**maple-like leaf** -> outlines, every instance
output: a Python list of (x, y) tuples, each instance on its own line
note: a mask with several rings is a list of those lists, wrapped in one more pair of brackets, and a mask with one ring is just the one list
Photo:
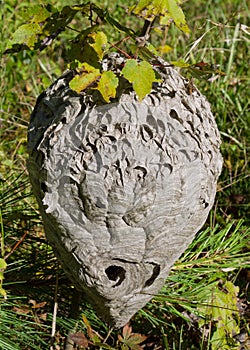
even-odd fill
[(155, 73), (152, 67), (148, 62), (144, 61), (138, 62), (134, 59), (128, 59), (122, 71), (123, 76), (133, 85), (133, 89), (134, 89), (140, 101), (151, 91), (153, 82), (157, 82), (161, 81), (160, 79), (156, 79)]
[(142, 346), (139, 345), (148, 338), (147, 337), (138, 333), (133, 333), (132, 331), (132, 327), (127, 324), (123, 327), (122, 333), (122, 337), (121, 335), (118, 335), (118, 339), (123, 345), (122, 344), (122, 349), (141, 350), (142, 350)]

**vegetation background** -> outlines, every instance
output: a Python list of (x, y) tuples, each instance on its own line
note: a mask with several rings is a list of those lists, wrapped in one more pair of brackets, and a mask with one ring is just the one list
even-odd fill
[[(176, 349), (180, 350), (195, 349), (249, 349), (249, 302), (247, 296), (250, 281), (249, 226), (250, 172), (249, 168), (250, 128), (249, 102), (250, 78), (249, 74), (250, 10), (246, 0), (191, 0), (183, 2), (183, 9), (192, 34), (188, 37), (172, 26), (161, 32), (153, 33), (151, 40), (167, 61), (184, 60), (188, 63), (193, 64), (203, 61), (216, 66), (225, 74), (194, 82), (209, 100), (221, 133), (224, 167), (218, 186), (218, 192), (215, 205), (203, 229), (180, 259), (175, 264), (163, 290), (121, 330), (115, 331), (108, 328), (95, 314), (89, 305), (81, 303), (81, 316), (74, 320), (71, 305), (73, 287), (62, 271), (45, 239), (39, 214), (29, 184), (26, 167), (26, 139), (29, 117), (39, 94), (55, 80), (65, 69), (65, 50), (69, 33), (63, 36), (60, 45), (55, 44), (39, 54), (25, 51), (15, 55), (1, 55), (0, 106), (0, 239), (1, 257), (7, 262), (7, 268), (1, 259), (0, 274), (0, 313), (0, 349), (6, 350), (29, 349), (63, 349), (64, 340), (70, 330), (79, 349)], [(30, 0), (0, 0), (1, 17), (0, 26), (0, 52), (5, 51), (8, 40), (21, 22), (19, 10), (34, 3)], [(107, 6), (118, 21), (134, 28), (142, 23), (138, 20), (125, 14), (126, 8), (136, 1), (115, 0), (94, 1), (100, 6)], [(61, 7), (70, 4), (65, 0), (52, 0), (48, 3)], [(117, 41), (117, 35), (110, 31), (109, 37), (112, 42)], [(58, 312), (53, 324), (53, 310), (58, 302)]]

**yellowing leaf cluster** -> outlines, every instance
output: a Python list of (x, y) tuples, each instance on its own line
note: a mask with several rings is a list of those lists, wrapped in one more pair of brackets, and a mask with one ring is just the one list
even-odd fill
[(107, 103), (110, 102), (110, 98), (114, 98), (116, 94), (116, 89), (118, 85), (118, 79), (114, 73), (110, 71), (106, 71), (102, 72), (98, 69), (92, 66), (87, 63), (83, 63), (82, 68), (78, 75), (77, 75), (70, 81), (69, 85), (71, 89), (79, 93), (85, 89), (90, 88), (98, 90), (101, 94), (103, 98)]
[[(124, 26), (116, 20), (108, 10), (104, 10), (90, 1), (83, 4), (71, 6), (65, 6), (59, 10), (49, 4), (45, 5), (39, 4), (21, 10), (21, 15), (27, 23), (20, 26), (14, 34), (10, 42), (5, 53), (13, 53), (25, 49), (38, 50), (42, 50), (51, 44), (63, 32), (67, 29), (77, 13), (90, 20), (90, 26), (86, 28), (80, 28), (76, 30), (77, 34), (74, 39), (69, 41), (69, 48), (65, 56), (71, 69), (76, 69), (77, 74), (70, 83), (70, 87), (79, 93), (89, 88), (98, 90), (101, 94), (104, 100), (108, 103), (111, 98), (115, 98), (120, 76), (118, 76), (112, 71), (103, 71), (101, 64), (104, 56), (110, 48), (116, 48), (116, 45), (110, 45), (107, 37), (103, 31), (97, 29), (101, 27), (99, 21), (101, 18), (102, 24), (109, 24), (117, 31), (127, 35), (127, 39), (131, 40), (130, 51), (135, 52), (135, 57), (140, 57), (140, 61), (133, 59), (128, 59), (122, 70), (121, 75), (131, 83), (140, 101), (150, 92), (153, 83), (159, 81), (156, 77), (154, 70), (149, 62), (153, 57), (158, 55), (158, 52), (164, 53), (168, 52), (172, 49), (167, 45), (160, 47), (158, 51), (149, 42), (142, 40), (143, 44), (138, 40), (144, 36), (139, 37), (133, 29)], [(138, 4), (131, 9), (132, 13), (138, 16), (151, 21), (158, 17), (161, 25), (168, 25), (172, 22), (185, 33), (190, 32), (179, 4), (182, 0), (138, 0)]]
[[(102, 32), (98, 31), (87, 35), (88, 45), (85, 46), (82, 59), (86, 59), (84, 63), (79, 62), (78, 73), (69, 83), (70, 88), (79, 93), (88, 88), (96, 89), (100, 92), (104, 100), (109, 103), (111, 98), (115, 98), (117, 89), (119, 82), (119, 78), (111, 71), (102, 71), (100, 63), (99, 63), (103, 58), (108, 41), (106, 35)], [(138, 61), (134, 59), (128, 59), (122, 71), (122, 75), (131, 83), (140, 101), (151, 91), (152, 83), (160, 80), (155, 78), (155, 73), (151, 65), (145, 61)], [(92, 62), (89, 53), (94, 50), (95, 55), (92, 54)], [(87, 50), (89, 46), (91, 50)]]
[[(116, 95), (116, 89), (118, 85), (119, 81), (115, 74), (111, 71), (101, 71), (101, 66), (99, 62), (102, 60), (105, 52), (108, 41), (105, 33), (99, 31), (97, 32), (91, 33), (87, 36), (88, 42), (83, 53), (82, 61), (87, 58), (88, 64), (87, 62), (79, 63), (78, 75), (77, 75), (70, 81), (69, 85), (71, 89), (79, 93), (85, 89), (90, 88), (98, 90), (101, 94), (103, 98), (107, 103), (110, 102), (110, 98), (114, 98)], [(92, 49), (95, 53), (95, 55), (92, 54), (92, 64), (90, 64), (91, 60), (91, 56), (87, 54), (91, 53)], [(88, 50), (88, 46), (91, 49), (91, 50)]]
[(159, 16), (161, 25), (169, 25), (173, 21), (178, 28), (188, 35), (190, 31), (185, 19), (185, 16), (182, 10), (177, 3), (181, 2), (177, 0), (140, 0), (138, 4), (130, 9), (133, 13), (142, 17), (149, 20), (154, 20), (155, 16)]

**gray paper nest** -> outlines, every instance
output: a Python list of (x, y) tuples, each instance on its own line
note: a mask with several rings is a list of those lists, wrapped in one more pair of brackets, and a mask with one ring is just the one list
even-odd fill
[[(222, 159), (219, 151), (220, 136), (208, 102), (198, 90), (188, 91), (187, 81), (165, 62), (160, 59), (158, 71), (164, 82), (154, 84), (152, 91), (141, 103), (129, 86), (121, 81), (117, 99), (112, 103), (105, 105), (96, 91), (92, 90), (79, 94), (71, 90), (68, 84), (75, 72), (70, 71), (63, 75), (40, 96), (31, 117), (28, 139), (30, 156), (28, 166), (34, 193), (38, 201), (47, 237), (63, 267), (77, 288), (82, 291), (101, 317), (111, 325), (121, 327), (161, 289), (172, 266), (192, 241), (196, 233), (203, 225), (213, 204), (216, 191), (216, 183), (222, 167)], [(116, 53), (104, 60), (103, 66), (118, 71), (124, 59)]]

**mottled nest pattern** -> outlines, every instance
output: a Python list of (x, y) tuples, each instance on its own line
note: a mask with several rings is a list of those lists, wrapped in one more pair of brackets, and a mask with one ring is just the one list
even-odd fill
[[(91, 90), (78, 94), (69, 88), (69, 82), (75, 72), (66, 72), (39, 97), (31, 117), (28, 138), (30, 156), (28, 166), (34, 193), (39, 203), (47, 237), (63, 267), (77, 288), (82, 291), (103, 319), (116, 327), (121, 327), (161, 289), (173, 264), (192, 241), (196, 233), (203, 225), (214, 202), (217, 180), (221, 170), (222, 160), (219, 150), (220, 136), (208, 102), (204, 96), (196, 89), (190, 92), (187, 81), (165, 62), (159, 59), (156, 69), (164, 82), (154, 84), (152, 91), (142, 102), (138, 101), (129, 84), (121, 80), (117, 97), (111, 104), (104, 104), (97, 91)], [(103, 62), (103, 67), (118, 72), (125, 59), (114, 53)]]

